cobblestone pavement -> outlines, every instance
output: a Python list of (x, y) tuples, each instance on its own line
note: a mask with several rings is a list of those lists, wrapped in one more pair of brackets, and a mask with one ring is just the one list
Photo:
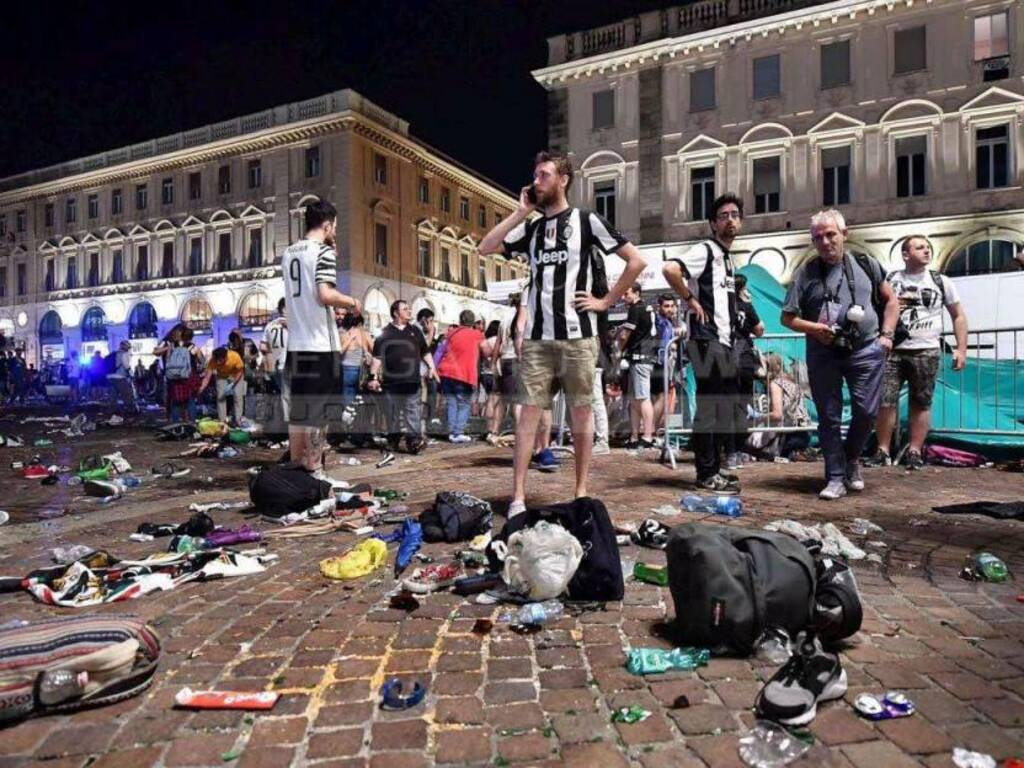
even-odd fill
[[(351, 533), (275, 543), (280, 559), (264, 575), (181, 587), (101, 611), (141, 613), (155, 624), (165, 643), (156, 683), (144, 695), (111, 707), (34, 720), (0, 731), (0, 768), (46, 762), (46, 766), (379, 766), (549, 764), (595, 766), (738, 766), (737, 734), (752, 721), (753, 696), (774, 670), (751, 660), (718, 658), (697, 672), (634, 677), (624, 669), (624, 648), (644, 646), (671, 647), (663, 622), (675, 615), (668, 590), (629, 581), (623, 603), (561, 619), (526, 637), (498, 623), (488, 635), (472, 632), (477, 618), (495, 618), (501, 610), (442, 593), (426, 597), (409, 613), (388, 607), (393, 581), (387, 570), (349, 586), (320, 577), (317, 562), (350, 546)], [(897, 768), (906, 765), (950, 766), (954, 745), (1004, 758), (1024, 755), (1024, 603), (1018, 602), (1019, 584), (973, 584), (957, 577), (965, 554), (983, 548), (1002, 556), (1012, 569), (1024, 574), (1024, 523), (973, 516), (950, 518), (928, 511), (934, 503), (1023, 497), (1023, 476), (992, 470), (867, 470), (868, 493), (830, 504), (816, 500), (821, 464), (756, 465), (742, 470), (747, 511), (736, 525), (759, 526), (779, 518), (846, 523), (865, 516), (886, 528), (878, 538), (883, 562), (855, 564), (865, 604), (865, 624), (841, 654), (851, 683), (846, 699), (823, 706), (811, 727), (817, 743), (797, 765)], [(140, 521), (182, 521), (189, 502), (245, 499), (244, 467), (276, 457), (273, 451), (251, 448), (232, 461), (186, 459), (194, 472), (181, 480), (149, 482), (108, 507), (61, 487), (43, 487), (12, 474), (8, 462), (44, 450), (43, 459), (70, 463), (82, 454), (115, 445), (142, 470), (180, 446), (157, 443), (142, 429), (98, 431), (65, 447), (0, 450), (3, 504), (14, 512), (12, 523), (0, 529), (0, 573), (19, 574), (46, 562), (49, 549), (63, 542), (103, 546), (119, 556), (145, 555), (156, 547), (127, 540)], [(466, 489), (505, 506), (512, 451), (476, 445), (464, 449), (441, 445), (378, 472), (370, 465), (330, 468), (333, 475), (406, 490), (417, 512), (442, 489)], [(605, 501), (617, 523), (638, 520), (660, 505), (676, 503), (692, 464), (673, 472), (649, 457), (618, 452), (596, 459), (591, 493)], [(173, 696), (184, 686), (279, 691), (284, 695), (270, 714), (173, 710)], [(849, 705), (858, 692), (905, 690), (919, 708), (912, 718), (875, 725), (858, 718)], [(428, 699), (409, 711), (384, 713), (377, 706), (377, 689), (390, 675), (428, 685)], [(68, 611), (35, 604), (25, 593), (0, 596), (0, 620), (66, 615)], [(531, 502), (556, 501), (571, 491), (570, 467), (556, 474), (531, 476)], [(611, 709), (634, 703), (654, 712), (645, 722), (631, 725), (610, 722)], [(31, 523), (38, 508), (68, 507), (68, 516)], [(627, 547), (623, 557), (661, 563), (662, 553)], [(238, 513), (214, 513), (219, 523), (238, 526)], [(443, 555), (455, 546), (427, 545), (425, 553)], [(683, 693), (691, 706), (672, 708)], [(13, 423), (0, 421), (0, 433), (12, 431)], [(682, 513), (669, 523), (695, 519)]]

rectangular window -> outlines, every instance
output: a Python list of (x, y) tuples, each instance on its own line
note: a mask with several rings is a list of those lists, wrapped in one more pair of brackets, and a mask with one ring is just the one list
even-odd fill
[(249, 235), (248, 268), (254, 268), (260, 266), (263, 260), (263, 240), (262, 236), (263, 232), (261, 228), (249, 229)]
[(231, 245), (231, 235), (228, 231), (218, 234), (218, 271), (223, 272), (228, 271), (232, 268)]
[(48, 259), (46, 265), (45, 290), (47, 292), (55, 291), (55, 263), (54, 259)]
[(7, 267), (0, 267), (0, 298), (6, 298), (7, 292)]
[(486, 269), (487, 263), (485, 258), (481, 257), (480, 256), (478, 268), (478, 278), (477, 289), (483, 291), (487, 291), (487, 276)]
[(776, 157), (758, 158), (753, 161), (753, 185), (755, 204), (755, 213), (767, 213), (781, 211), (781, 185), (780, 158)]
[(714, 109), (716, 105), (715, 82), (715, 68), (710, 68), (690, 73), (690, 112), (696, 112)]
[(1009, 55), (1008, 34), (1008, 13), (1004, 12), (978, 17), (974, 19), (974, 61), (980, 61)]
[(848, 85), (851, 81), (850, 50), (850, 40), (843, 40), (821, 46), (820, 50), (821, 88), (826, 89)]
[(691, 200), (691, 220), (708, 220), (711, 210), (711, 205), (715, 197), (715, 168), (713, 167), (692, 168), (690, 172)]
[(247, 168), (248, 188), (255, 189), (262, 186), (262, 168), (260, 159), (253, 159), (248, 162)]
[(164, 279), (174, 277), (175, 270), (174, 261), (174, 245), (173, 241), (165, 241), (162, 245), (162, 252), (161, 275)]
[(504, 218), (501, 211), (494, 211), (494, 225), (496, 226), (501, 223)]
[(421, 204), (428, 204), (430, 199), (429, 192), (429, 183), (428, 179), (422, 177), (419, 179), (418, 192), (418, 199)]
[(850, 200), (850, 175), (851, 157), (850, 146), (823, 149), (821, 153), (823, 176), (823, 193), (822, 202), (826, 206), (846, 205)]
[(430, 241), (424, 240), (419, 240), (418, 244), (417, 259), (418, 272), (421, 276), (428, 277), (433, 277), (431, 266)]
[(231, 169), (229, 165), (225, 165), (218, 168), (218, 192), (223, 195), (231, 193)]
[(482, 228), (486, 227), (486, 210), (485, 206), (481, 205), (478, 208), (478, 226)]
[(0, 215), (0, 236), (3, 236), (7, 234), (7, 222), (6, 215)]
[(596, 183), (594, 187), (594, 209), (597, 213), (605, 218), (610, 224), (615, 225), (616, 207), (616, 198), (615, 183), (612, 181)]
[(450, 213), (451, 209), (451, 204), (450, 191), (446, 188), (442, 188), (441, 192), (440, 201), (442, 211)]
[(468, 197), (460, 197), (460, 216), (464, 221), (468, 221), (470, 217), (470, 205)]
[(121, 188), (118, 188), (111, 191), (111, 215), (115, 216), (123, 214), (123, 196)]
[(145, 210), (148, 206), (148, 187), (144, 184), (136, 185), (136, 191), (135, 195), (136, 199), (136, 210)]
[(97, 219), (99, 216), (99, 211), (98, 194), (90, 194), (87, 198), (87, 211), (89, 220)]
[(112, 256), (112, 283), (121, 283), (125, 281), (123, 257), (123, 250), (114, 250)]
[(44, 226), (51, 229), (54, 225), (54, 203), (46, 203), (44, 209)]
[(306, 148), (305, 155), (305, 174), (307, 178), (312, 178), (320, 176), (320, 150), (319, 146)]
[(136, 249), (136, 280), (141, 281), (149, 280), (148, 246), (140, 244)]
[(162, 180), (161, 193), (161, 203), (164, 205), (172, 205), (174, 201), (174, 183), (173, 178), (166, 178)]
[(597, 130), (614, 127), (614, 91), (609, 89), (593, 93), (592, 98), (593, 117), (592, 118), (592, 130)]
[(781, 92), (780, 54), (775, 54), (768, 56), (755, 58), (753, 62), (753, 99), (759, 99), (770, 98), (779, 96)]
[(472, 283), (472, 278), (469, 265), (469, 254), (465, 252), (460, 252), (460, 281), (463, 286), (467, 287), (471, 287)]
[(189, 267), (189, 275), (200, 275), (203, 271), (202, 242), (202, 237), (195, 237), (190, 240)]
[(375, 225), (375, 263), (380, 266), (388, 266), (388, 229), (386, 224), (377, 222)]
[(976, 184), (978, 189), (987, 189), (1008, 186), (1009, 172), (1009, 132), (1007, 124), (977, 130), (976, 137)]
[(387, 185), (387, 160), (385, 156), (376, 152), (374, 155), (374, 180), (376, 184)]
[(196, 200), (200, 200), (202, 195), (201, 182), (201, 172), (194, 172), (189, 174), (188, 179), (189, 199), (194, 201)]
[(895, 146), (897, 190), (897, 197), (904, 198), (909, 197), (922, 196), (926, 194), (926, 171), (927, 141), (925, 136), (915, 136), (896, 139)]
[(17, 295), (22, 296), (26, 294), (27, 292), (26, 265), (24, 264), (17, 264)]
[(77, 216), (76, 198), (68, 198), (66, 202), (66, 223), (75, 223)]
[(69, 257), (67, 263), (66, 278), (65, 285), (67, 289), (75, 289), (78, 287), (77, 268), (77, 262), (76, 257)]
[(442, 281), (449, 283), (453, 282), (452, 280), (450, 260), (450, 250), (447, 248), (441, 248), (441, 263), (442, 273), (441, 277)]
[(99, 287), (100, 281), (99, 254), (95, 252), (89, 254), (89, 262), (87, 280), (88, 287)]
[(896, 31), (894, 37), (894, 74), (900, 74), (923, 70), (927, 67), (926, 46), (926, 26), (919, 26), (913, 28)]
[(16, 213), (16, 230), (18, 233), (22, 233), (26, 231), (27, 216), (25, 210), (18, 210)]

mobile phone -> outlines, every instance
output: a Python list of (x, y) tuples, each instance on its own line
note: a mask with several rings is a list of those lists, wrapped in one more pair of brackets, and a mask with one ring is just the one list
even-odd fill
[(536, 190), (532, 184), (528, 186), (527, 193), (527, 197), (528, 201), (532, 204), (537, 204), (538, 200), (537, 199)]

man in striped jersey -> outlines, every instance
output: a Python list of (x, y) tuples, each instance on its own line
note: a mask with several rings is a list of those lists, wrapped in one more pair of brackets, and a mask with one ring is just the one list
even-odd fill
[[(503, 252), (529, 261), (531, 274), (525, 301), (526, 321), (521, 338), (520, 369), (522, 407), (517, 425), (513, 496), (508, 516), (525, 511), (525, 485), (536, 430), (542, 411), (551, 406), (553, 386), (560, 383), (570, 412), (576, 467), (575, 497), (587, 496), (587, 479), (593, 444), (592, 398), (593, 381), (598, 364), (598, 315), (613, 307), (646, 266), (637, 249), (598, 214), (569, 206), (566, 195), (574, 177), (571, 162), (564, 156), (543, 151), (535, 157), (533, 183), (522, 189), (517, 209), (485, 236), (478, 250), (482, 254)], [(617, 282), (608, 290), (603, 257), (613, 252), (628, 263)], [(543, 214), (528, 221), (534, 211)]]
[(348, 307), (358, 314), (362, 309), (359, 301), (338, 291), (335, 240), (337, 213), (331, 202), (320, 200), (307, 205), (305, 212), (305, 237), (286, 249), (282, 257), (282, 270), (288, 310), (288, 331), (285, 376), (290, 394), (289, 413), (289, 445), (292, 462), (301, 463), (310, 473), (322, 468), (328, 418), (328, 405), (335, 401), (340, 408), (341, 381), (340, 372), (340, 348), (333, 308)]

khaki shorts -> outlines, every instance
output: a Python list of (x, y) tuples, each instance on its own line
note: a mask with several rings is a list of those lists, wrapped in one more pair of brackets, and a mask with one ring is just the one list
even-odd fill
[(538, 341), (523, 340), (519, 370), (521, 383), (521, 403), (546, 408), (551, 407), (556, 383), (561, 387), (569, 407), (589, 406), (593, 398), (593, 383), (598, 364), (599, 348), (597, 337), (583, 339)]
[(883, 407), (897, 407), (904, 380), (908, 383), (910, 404), (922, 410), (927, 410), (931, 407), (940, 360), (939, 350), (895, 351), (889, 354), (886, 360), (882, 388), (882, 399), (881, 403)]

